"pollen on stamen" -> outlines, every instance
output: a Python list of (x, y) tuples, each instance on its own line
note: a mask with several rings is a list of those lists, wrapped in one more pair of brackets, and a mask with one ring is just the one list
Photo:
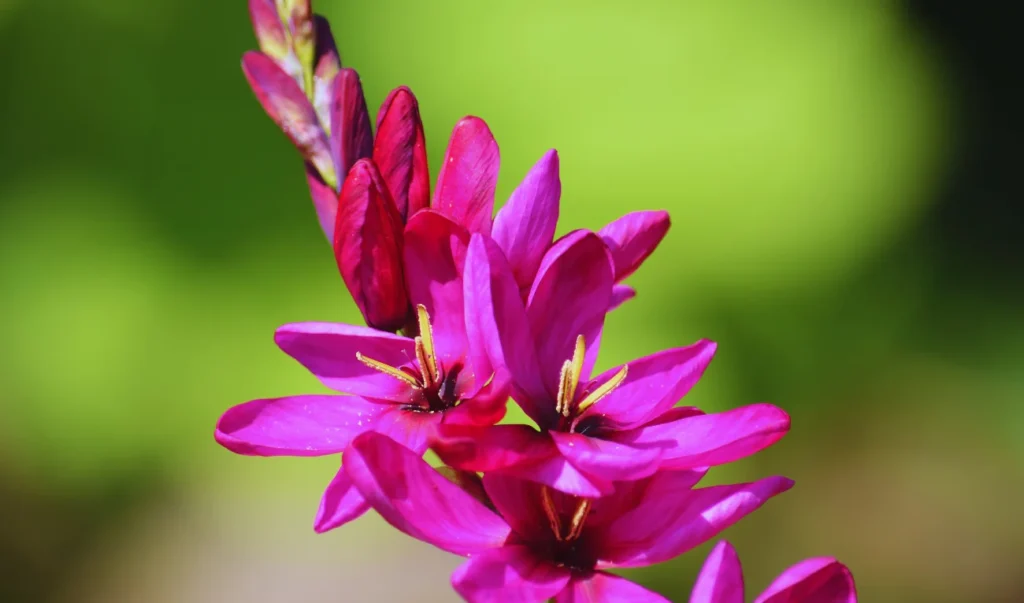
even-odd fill
[(610, 379), (590, 393), (580, 402), (577, 409), (577, 413), (581, 413), (599, 401), (620, 385), (626, 379), (628, 372), (628, 365), (624, 365), (621, 370)]
[(417, 389), (421, 389), (421, 385), (417, 379), (411, 375), (397, 368), (377, 360), (368, 357), (357, 352), (356, 357), (358, 361), (371, 368), (395, 378)]

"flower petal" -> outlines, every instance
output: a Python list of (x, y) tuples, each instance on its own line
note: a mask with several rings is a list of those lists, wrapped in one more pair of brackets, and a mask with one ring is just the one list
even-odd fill
[(634, 567), (650, 565), (671, 559), (701, 544), (758, 508), (774, 496), (788, 490), (794, 483), (785, 477), (771, 477), (750, 483), (711, 487), (693, 490), (682, 489), (673, 477), (674, 472), (661, 472), (653, 476), (640, 503), (630, 511), (621, 515), (601, 530), (602, 549), (601, 553), (602, 567)]
[(583, 374), (584, 381), (589, 374), (597, 355), (599, 337), (610, 302), (613, 279), (612, 263), (606, 247), (599, 237), (587, 231), (576, 231), (557, 241), (545, 255), (528, 298), (527, 313), (533, 335), (537, 341), (536, 349), (544, 381), (552, 401), (557, 393), (560, 370), (563, 364), (572, 357), (577, 336), (583, 335), (587, 348)]
[(402, 86), (392, 91), (382, 105), (378, 114), (377, 133), (373, 146), (373, 157), (386, 183), (400, 215), (406, 220), (420, 210), (429, 205), (430, 180), (423, 127), (416, 98), (407, 87)]
[(846, 566), (832, 558), (813, 558), (801, 562), (787, 569), (759, 596), (755, 599), (754, 603), (856, 603), (857, 595), (853, 576)]
[(326, 489), (322, 497), (318, 511), (314, 521), (314, 530), (318, 533), (323, 533), (341, 526), (363, 515), (371, 507), (349, 478), (342, 466)]
[(408, 410), (399, 405), (391, 405), (382, 412), (373, 427), (373, 431), (385, 435), (414, 452), (421, 454), (427, 450), (430, 442), (435, 437), (437, 428), (441, 421), (443, 415), (436, 413), (427, 413)]
[(528, 291), (545, 252), (551, 245), (558, 218), (561, 189), (558, 153), (551, 149), (533, 166), (496, 216), (493, 227), (493, 238), (502, 249), (508, 260), (516, 280), (522, 290)]
[(470, 235), (465, 229), (441, 214), (431, 211), (421, 211), (411, 218), (405, 229), (405, 249), (404, 256), (409, 294), (413, 304), (424, 305), (430, 316), (433, 331), (436, 353), (448, 365), (457, 361), (464, 361), (467, 350), (463, 272)]
[(305, 171), (311, 196), (320, 226), (327, 238), (329, 244), (333, 245), (335, 224), (337, 215), (338, 193), (321, 179), (315, 167), (307, 161), (305, 165)]
[(499, 150), (493, 136), (485, 122), (480, 118), (469, 116), (459, 121), (453, 131), (438, 178), (432, 207), (470, 231), (489, 235), (499, 166)]
[(636, 296), (636, 290), (633, 288), (627, 285), (616, 284), (613, 288), (611, 301), (609, 311), (616, 309), (626, 302), (632, 299)]
[(465, 269), (464, 294), (466, 306), (466, 320), (468, 343), (478, 373), (486, 363), (489, 372), (506, 370), (517, 383), (518, 392), (515, 397), (526, 413), (539, 424), (546, 424), (555, 419), (555, 412), (540, 376), (535, 350), (526, 313), (514, 278), (501, 250), (490, 240), (480, 235), (474, 235), (467, 254)]
[(651, 475), (658, 469), (662, 451), (657, 447), (640, 448), (598, 438), (574, 433), (552, 432), (549, 433), (560, 453), (567, 458), (572, 465), (584, 473), (609, 481), (630, 480), (640, 479)]
[(636, 448), (660, 448), (662, 455), (661, 468), (684, 469), (722, 465), (747, 457), (775, 443), (789, 431), (790, 419), (786, 411), (769, 404), (755, 404), (720, 413), (692, 416), (665, 423), (647, 425), (630, 431), (611, 433), (609, 438)]
[(609, 224), (598, 233), (608, 246), (614, 259), (616, 283), (632, 274), (655, 249), (664, 237), (670, 226), (669, 214), (665, 211), (641, 211), (628, 214)]
[(357, 353), (397, 368), (415, 356), (413, 341), (408, 338), (364, 327), (334, 323), (307, 322), (284, 325), (275, 332), (275, 341), (283, 351), (301, 363), (328, 387), (343, 392), (373, 398), (398, 402), (411, 402), (417, 399), (417, 392), (402, 381), (371, 368), (356, 358)]
[(331, 150), (339, 180), (345, 181), (350, 169), (358, 160), (371, 157), (373, 147), (373, 137), (366, 103), (358, 74), (353, 68), (342, 68), (334, 78), (330, 114), (330, 140)]
[(427, 465), (419, 455), (381, 434), (368, 432), (355, 439), (345, 454), (344, 466), (348, 475), (373, 507), (394, 527), (409, 535), (457, 555), (477, 554), (502, 545), (511, 531), (507, 523), (477, 500)]
[(637, 584), (622, 577), (599, 571), (587, 576), (574, 576), (568, 587), (561, 592), (555, 599), (555, 603), (595, 603), (618, 602), (657, 603), (671, 603), (668, 599), (659, 594), (646, 589)]
[[(716, 344), (708, 340), (702, 340), (690, 346), (665, 350), (628, 363), (628, 372), (624, 382), (586, 411), (585, 416), (601, 416), (603, 422), (609, 423), (620, 429), (632, 429), (654, 419), (673, 407), (698, 381), (714, 355)], [(592, 380), (587, 386), (590, 391), (610, 379), (620, 371), (622, 367), (615, 367)]]
[(235, 453), (258, 456), (317, 456), (340, 453), (356, 435), (369, 429), (385, 407), (355, 396), (313, 395), (302, 395), (281, 398), (253, 400), (231, 408), (218, 421), (215, 436), (217, 442)]
[(283, 25), (275, 4), (274, 0), (249, 0), (248, 4), (250, 16), (261, 52), (272, 58), (276, 61), (280, 61), (286, 57), (290, 50)]
[(744, 603), (745, 598), (744, 589), (744, 583), (741, 565), (734, 549), (727, 541), (721, 541), (714, 547), (704, 563), (693, 589), (690, 599), (690, 603)]
[(403, 250), (403, 225), (372, 161), (361, 160), (355, 164), (345, 180), (339, 200), (334, 236), (334, 253), (341, 276), (369, 326), (382, 331), (396, 331), (406, 323), (409, 312), (409, 304), (402, 264)]
[(445, 463), (461, 470), (480, 472), (492, 472), (528, 480), (547, 485), (558, 490), (579, 496), (594, 497), (610, 492), (611, 484), (605, 480), (584, 474), (574, 467), (559, 452), (550, 437), (525, 425), (499, 425), (491, 427), (479, 428), (457, 425), (442, 425), (438, 430), (438, 437), (430, 446)]
[(548, 600), (562, 590), (570, 580), (571, 571), (538, 558), (524, 545), (510, 545), (485, 551), (472, 557), (456, 569), (451, 578), (452, 585), (456, 592), (466, 600), (475, 603), (496, 602), (494, 603), (515, 602), (529, 603)]
[(269, 56), (251, 50), (243, 55), (242, 68), (253, 91), (266, 112), (293, 142), (305, 159), (314, 165), (324, 182), (333, 187), (338, 181), (326, 136), (320, 125), (314, 109), (308, 98), (295, 80), (279, 67)]

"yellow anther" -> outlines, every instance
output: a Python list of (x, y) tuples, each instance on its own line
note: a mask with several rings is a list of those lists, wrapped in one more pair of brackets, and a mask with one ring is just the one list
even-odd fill
[(557, 540), (562, 540), (561, 531), (561, 524), (558, 513), (551, 495), (550, 489), (546, 486), (541, 486), (541, 497), (542, 507), (548, 519), (549, 525)]
[(424, 373), (424, 383), (436, 383), (440, 380), (440, 376), (437, 365), (436, 355), (429, 316), (424, 305), (417, 305), (417, 316), (420, 332), (420, 336), (416, 338), (416, 348), (417, 358), (420, 364), (421, 369)]
[(585, 345), (583, 336), (579, 335), (576, 340), (572, 359), (566, 361), (563, 365), (560, 373), (559, 384), (556, 400), (556, 412), (568, 418), (572, 412), (574, 401), (582, 371), (585, 355)]
[(406, 383), (415, 388), (420, 388), (420, 384), (416, 378), (401, 370), (374, 359), (365, 356), (358, 352), (356, 354), (357, 360), (370, 367), (383, 373), (396, 378)]
[(621, 370), (610, 379), (590, 393), (580, 402), (577, 408), (577, 413), (581, 413), (591, 406), (596, 403), (621, 384), (626, 378), (628, 371), (628, 365), (624, 365)]
[(591, 509), (592, 502), (588, 499), (580, 499), (580, 500), (571, 520), (569, 532), (565, 537), (565, 541), (572, 541), (578, 539), (582, 532), (583, 527)]
[(570, 401), (574, 400), (582, 372), (585, 356), (585, 344), (583, 335), (578, 335), (575, 344), (574, 353), (572, 358), (571, 379), (568, 384), (571, 388), (567, 393), (566, 399)]

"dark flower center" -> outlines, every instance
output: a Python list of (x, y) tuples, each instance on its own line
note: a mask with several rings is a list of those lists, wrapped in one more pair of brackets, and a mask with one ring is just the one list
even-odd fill
[(552, 536), (535, 545), (539, 554), (550, 559), (557, 565), (581, 572), (591, 572), (596, 565), (597, 560), (593, 552), (594, 548), (586, 536), (584, 526), (591, 509), (592, 503), (590, 499), (573, 497), (572, 516), (564, 516), (556, 506), (550, 489), (545, 486), (541, 488), (541, 502), (551, 530)]

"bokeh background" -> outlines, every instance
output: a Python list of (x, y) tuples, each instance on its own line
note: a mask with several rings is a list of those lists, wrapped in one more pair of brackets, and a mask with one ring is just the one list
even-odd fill
[[(561, 230), (598, 226), (631, 209), (668, 208), (675, 223), (662, 247), (631, 280), (641, 295), (610, 318), (600, 364), (605, 366), (707, 336), (720, 342), (718, 357), (687, 402), (714, 410), (767, 399), (793, 413), (793, 432), (771, 451), (712, 474), (719, 481), (781, 473), (796, 478), (797, 487), (726, 533), (742, 555), (751, 597), (787, 565), (813, 555), (835, 555), (853, 567), (864, 601), (876, 603), (1017, 603), (1024, 600), (1024, 525), (1019, 502), (1024, 490), (1024, 341), (1020, 151), (1021, 79), (1010, 48), (1012, 20), (968, 3), (800, 0), (707, 2), (660, 0), (318, 2), (315, 6), (331, 19), (346, 64), (360, 69), (370, 104), (376, 107), (390, 88), (407, 83), (421, 99), (432, 163), (437, 166), (453, 122), (469, 112), (487, 118), (502, 148), (501, 200), (547, 148), (561, 151), (564, 196)], [(398, 534), (373, 516), (320, 537), (310, 528), (320, 495), (339, 460), (238, 458), (213, 443), (213, 424), (223, 409), (251, 398), (322, 391), (317, 382), (271, 343), (275, 326), (297, 320), (359, 321), (314, 218), (297, 155), (256, 104), (239, 70), (240, 53), (255, 46), (244, 3), (201, 0), (0, 0), (0, 600), (6, 602), (453, 601), (446, 580), (458, 560)], [(685, 600), (707, 546), (670, 563), (630, 575), (676, 600)]]

